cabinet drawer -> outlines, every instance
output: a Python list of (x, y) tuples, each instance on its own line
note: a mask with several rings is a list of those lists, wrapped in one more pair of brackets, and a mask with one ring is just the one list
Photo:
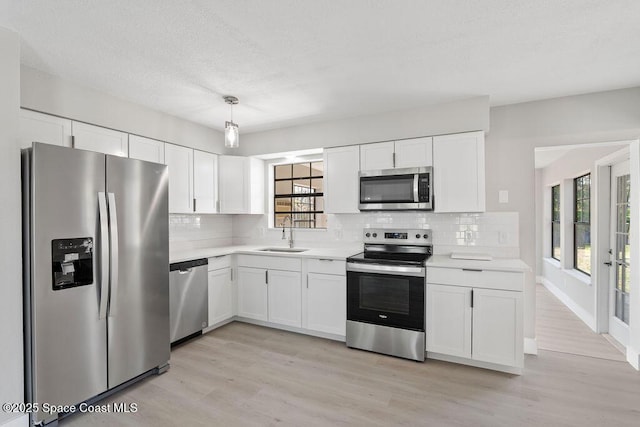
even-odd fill
[(524, 287), (524, 274), (519, 272), (509, 272), (473, 269), (441, 268), (442, 267), (428, 267), (426, 272), (427, 278), (427, 283), (461, 286), (465, 286), (478, 288), (497, 289), (515, 291), (523, 291)]
[(208, 258), (208, 271), (211, 271), (223, 268), (230, 267), (231, 265), (231, 255), (224, 255), (220, 256)]
[(321, 259), (311, 259), (307, 260), (307, 266), (308, 272), (312, 273), (316, 273), (338, 275), (346, 275), (346, 261), (342, 260), (328, 259)]
[(244, 266), (248, 267), (269, 269), (276, 270), (297, 271), (301, 271), (301, 259), (297, 258), (290, 258), (278, 256), (271, 256), (249, 255), (239, 254), (237, 260), (238, 266)]

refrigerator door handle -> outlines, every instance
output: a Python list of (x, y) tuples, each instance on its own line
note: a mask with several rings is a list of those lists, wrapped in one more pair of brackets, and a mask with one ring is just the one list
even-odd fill
[(111, 251), (110, 278), (110, 290), (109, 317), (114, 317), (117, 313), (117, 303), (119, 279), (118, 275), (119, 271), (118, 234), (118, 226), (116, 204), (114, 193), (108, 193), (108, 197), (110, 230), (110, 247)]
[(99, 320), (106, 318), (108, 299), (109, 264), (109, 239), (107, 207), (107, 200), (104, 192), (98, 192), (99, 217), (100, 225), (100, 240), (101, 244), (100, 253), (100, 272), (101, 270), (100, 287)]

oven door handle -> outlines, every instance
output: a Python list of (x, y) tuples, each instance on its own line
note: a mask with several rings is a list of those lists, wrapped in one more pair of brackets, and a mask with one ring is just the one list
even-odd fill
[(424, 277), (425, 273), (425, 267), (398, 266), (354, 263), (349, 261), (346, 265), (346, 270), (351, 272), (372, 273), (378, 273), (403, 276)]

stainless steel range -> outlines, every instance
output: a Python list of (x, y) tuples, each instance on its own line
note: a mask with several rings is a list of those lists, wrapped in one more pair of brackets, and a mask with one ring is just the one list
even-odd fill
[(424, 361), (425, 349), (425, 290), (426, 274), (425, 263), (432, 253), (432, 238), (430, 229), (365, 229), (364, 234), (364, 252), (347, 259), (347, 313), (346, 340), (347, 346), (420, 361)]

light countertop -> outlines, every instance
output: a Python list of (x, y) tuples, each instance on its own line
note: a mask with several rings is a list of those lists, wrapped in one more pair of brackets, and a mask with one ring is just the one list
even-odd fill
[(527, 272), (531, 270), (529, 266), (519, 259), (513, 258), (495, 258), (489, 261), (479, 260), (453, 259), (448, 255), (433, 255), (426, 263), (427, 268), (432, 267), (453, 268), (462, 269), (460, 268), (498, 271)]
[(281, 247), (286, 248), (286, 246), (264, 244), (262, 245), (238, 245), (208, 248), (174, 251), (170, 251), (170, 263), (186, 261), (202, 258), (208, 258), (234, 254), (243, 254), (284, 257), (307, 258), (317, 258), (343, 260), (362, 251), (363, 249), (361, 244), (336, 247), (309, 248), (303, 252), (270, 252), (260, 251), (260, 249), (275, 247)]

